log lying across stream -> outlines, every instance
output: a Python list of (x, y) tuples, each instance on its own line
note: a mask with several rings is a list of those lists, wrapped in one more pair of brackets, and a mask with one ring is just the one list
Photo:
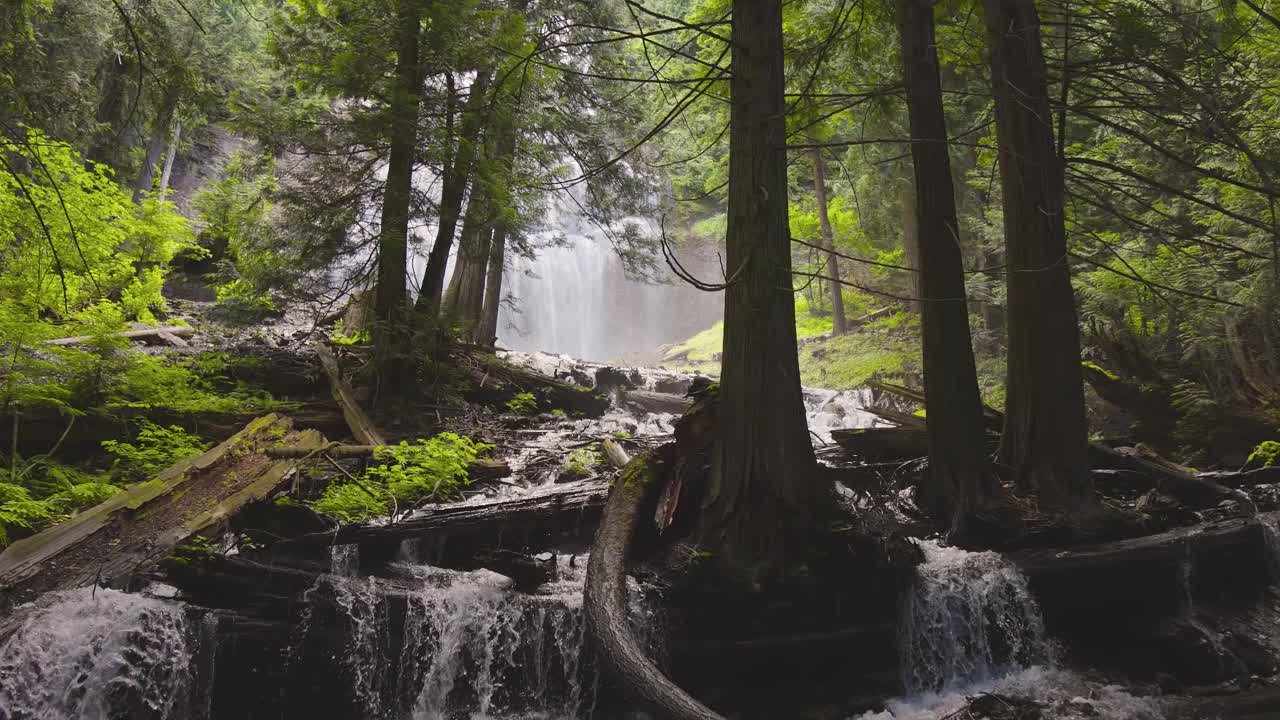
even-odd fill
[(35, 535), (13, 543), (0, 554), (0, 610), (32, 599), (39, 593), (101, 583), (127, 587), (136, 572), (145, 570), (184, 542), (197, 535), (214, 536), (245, 505), (268, 497), (291, 480), (298, 461), (267, 458), (262, 448), (277, 444), (305, 448), (322, 446), (324, 438), (313, 430), (293, 431), (291, 418), (273, 414), (251, 421), (243, 430), (201, 455), (178, 462), (150, 480), (137, 483), (100, 504)]

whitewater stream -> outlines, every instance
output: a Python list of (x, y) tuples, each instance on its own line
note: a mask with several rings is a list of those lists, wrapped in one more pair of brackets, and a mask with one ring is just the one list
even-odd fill
[[(510, 579), (486, 570), (463, 572), (431, 567), (432, 548), (405, 541), (397, 550), (389, 578), (361, 575), (357, 545), (332, 547), (329, 569), (291, 603), (283, 651), (262, 653), (259, 638), (271, 628), (226, 611), (185, 604), (163, 585), (135, 595), (97, 587), (51, 594), (20, 610), (24, 622), (0, 643), (0, 720), (209, 720), (314, 716), (318, 705), (326, 717), (386, 720), (643, 720), (648, 715), (620, 705), (585, 646), (581, 604), (586, 555), (557, 554), (558, 579), (529, 593), (513, 591)], [(999, 553), (967, 552), (922, 539), (923, 561), (902, 598), (896, 633), (902, 694), (851, 720), (936, 720), (960, 709), (969, 697), (990, 691), (1043, 703), (1047, 719), (1157, 720), (1167, 716), (1159, 700), (1067, 667), (1049, 635), (1025, 577)], [(559, 418), (530, 429), (538, 436), (508, 457), (519, 483), (492, 491), (500, 496), (556, 489), (555, 464), (543, 461), (548, 451), (566, 453), (576, 440), (625, 432), (636, 438), (669, 436), (675, 416), (613, 408), (598, 419)], [(870, 426), (875, 418), (861, 409), (870, 399), (866, 391), (840, 392), (808, 389), (807, 413), (816, 446), (829, 442), (831, 428)], [(632, 625), (660, 660), (665, 628), (658, 591), (633, 583), (630, 591)], [(591, 374), (603, 367), (543, 353), (510, 353), (508, 359), (552, 375)], [(638, 370), (630, 378), (639, 387), (653, 390), (689, 379), (664, 370)], [(1273, 562), (1280, 557), (1280, 529), (1267, 527)], [(261, 701), (243, 695), (266, 692)]]

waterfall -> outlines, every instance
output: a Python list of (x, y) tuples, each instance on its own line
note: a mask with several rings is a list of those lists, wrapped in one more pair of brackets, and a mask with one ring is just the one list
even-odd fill
[(197, 696), (193, 659), (199, 657), (183, 606), (163, 600), (101, 588), (85, 588), (48, 595), (0, 649), (0, 716), (9, 720), (105, 720), (124, 717), (154, 720), (190, 718)]
[(1029, 591), (1025, 577), (997, 552), (969, 552), (928, 541), (919, 543), (926, 556), (905, 602), (900, 626), (899, 651), (905, 687), (912, 692), (952, 689), (995, 678), (1009, 671), (1051, 661), (1055, 655), (1046, 635), (1038, 607)]
[(930, 541), (919, 542), (925, 558), (904, 601), (899, 623), (899, 657), (904, 686), (910, 694), (888, 702), (884, 711), (864, 713), (858, 720), (936, 720), (941, 717), (971, 717), (964, 708), (969, 697), (992, 693), (1033, 700), (1043, 708), (1040, 717), (1062, 720), (1161, 720), (1164, 716), (1157, 700), (1132, 695), (1120, 686), (1101, 684), (1057, 666), (1057, 651), (1047, 636), (1038, 607), (1021, 572), (997, 552), (969, 552)]
[[(534, 245), (543, 245), (534, 258), (515, 258), (504, 273), (504, 296), (514, 297), (514, 303), (503, 303), (498, 324), (499, 345), (508, 349), (553, 352), (587, 360), (610, 361), (631, 353), (651, 357), (660, 344), (679, 342), (715, 323), (722, 311), (722, 299), (716, 294), (701, 292), (676, 279), (662, 267), (656, 268), (655, 283), (629, 276), (614, 245), (574, 207), (558, 199), (552, 205), (548, 220), (549, 231), (534, 234)], [(710, 278), (710, 270), (692, 257), (682, 259)], [(628, 221), (634, 227), (642, 227), (644, 222)], [(627, 234), (610, 231), (614, 237)]]

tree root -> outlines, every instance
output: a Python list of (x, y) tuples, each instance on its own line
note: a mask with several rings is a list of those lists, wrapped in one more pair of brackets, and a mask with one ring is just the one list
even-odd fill
[(597, 648), (600, 659), (622, 687), (668, 720), (723, 720), (722, 716), (699, 702), (664, 675), (644, 652), (628, 621), (626, 577), (626, 562), (648, 486), (657, 478), (651, 452), (634, 459), (616, 481), (606, 505), (589, 561), (584, 594), (584, 605), (588, 635)]

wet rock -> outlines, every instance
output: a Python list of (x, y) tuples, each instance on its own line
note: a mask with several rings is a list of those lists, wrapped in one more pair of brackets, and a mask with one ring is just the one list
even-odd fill
[(637, 386), (626, 373), (618, 369), (606, 366), (597, 369), (595, 373), (595, 380), (594, 385), (597, 390), (603, 392), (611, 392), (616, 389), (631, 390)]
[(1160, 529), (1195, 524), (1201, 520), (1196, 513), (1173, 497), (1153, 489), (1140, 496), (1135, 503), (1135, 511), (1149, 518), (1150, 526), (1154, 529)]
[(655, 381), (654, 390), (660, 393), (683, 395), (687, 393), (694, 379), (695, 378), (684, 378), (675, 377), (671, 378), (660, 378)]

